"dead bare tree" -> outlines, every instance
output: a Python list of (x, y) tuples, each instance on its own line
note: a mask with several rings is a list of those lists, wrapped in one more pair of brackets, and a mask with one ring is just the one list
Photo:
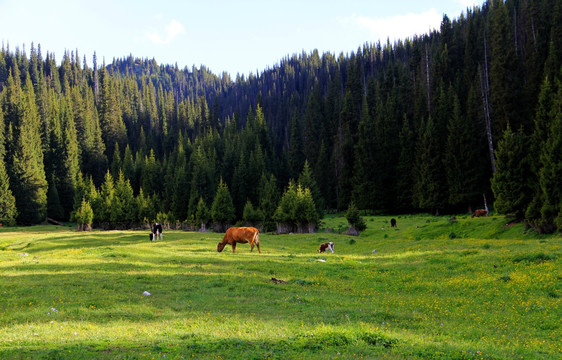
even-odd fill
[(488, 60), (487, 57), (487, 43), (486, 36), (484, 36), (484, 70), (481, 66), (479, 70), (481, 88), (483, 108), (484, 108), (484, 116), (486, 128), (486, 132), (490, 157), (492, 172), (495, 173), (496, 169), (493, 140), (492, 134), (491, 119), (491, 112), (489, 100), (490, 87), (489, 86)]

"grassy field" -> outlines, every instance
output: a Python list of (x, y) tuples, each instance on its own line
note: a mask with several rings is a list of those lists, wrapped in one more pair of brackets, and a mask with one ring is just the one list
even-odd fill
[[(262, 254), (250, 253), (249, 245), (239, 245), (235, 255), (228, 246), (222, 254), (215, 251), (222, 234), (166, 231), (163, 242), (148, 242), (148, 231), (116, 231), (79, 233), (68, 227), (45, 226), (0, 229), (0, 359), (417, 359), (561, 359), (562, 240), (559, 235), (543, 236), (524, 232), (522, 225), (506, 226), (502, 217), (477, 218), (459, 217), (453, 223), (446, 217), (398, 216), (398, 229), (389, 228), (389, 217), (366, 217), (368, 228), (359, 238), (337, 234), (345, 229), (345, 218), (333, 216), (326, 218), (320, 233), (303, 235), (281, 235), (261, 234)], [(336, 254), (317, 254), (319, 243), (334, 241)]]

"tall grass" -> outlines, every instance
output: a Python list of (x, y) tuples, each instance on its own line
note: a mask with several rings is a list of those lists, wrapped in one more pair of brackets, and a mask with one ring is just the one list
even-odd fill
[[(401, 216), (396, 229), (390, 228), (389, 217), (366, 217), (368, 228), (359, 238), (336, 233), (345, 227), (345, 217), (327, 217), (322, 228), (335, 231), (303, 235), (260, 234), (263, 254), (250, 253), (248, 245), (240, 245), (235, 255), (227, 247), (222, 254), (215, 251), (222, 234), (167, 231), (162, 242), (149, 242), (147, 232), (119, 231), (80, 233), (61, 227), (0, 228), (0, 359), (188, 359), (344, 359), (361, 358), (406, 359), (557, 359), (562, 351), (560, 329), (562, 284), (560, 237), (525, 233), (521, 225), (505, 227), (506, 221), (499, 217), (473, 219), (458, 217), (456, 222), (428, 216)], [(336, 254), (317, 254), (318, 244), (334, 240)]]

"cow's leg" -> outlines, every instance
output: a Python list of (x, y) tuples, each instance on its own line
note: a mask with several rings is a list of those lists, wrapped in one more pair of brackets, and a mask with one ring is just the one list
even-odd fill
[(233, 241), (232, 246), (233, 253), (235, 253), (236, 247), (236, 242), (234, 242)]

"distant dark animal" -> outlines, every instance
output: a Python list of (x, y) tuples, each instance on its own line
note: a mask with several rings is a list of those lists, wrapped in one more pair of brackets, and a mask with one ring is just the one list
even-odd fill
[(257, 246), (259, 254), (261, 251), (259, 240), (259, 230), (253, 227), (232, 227), (227, 230), (222, 241), (217, 244), (217, 251), (221, 252), (228, 243), (232, 246), (233, 253), (235, 253), (237, 243), (250, 243), (252, 253), (254, 246)]
[(391, 222), (391, 227), (396, 227), (397, 224), (396, 219), (392, 218), (391, 217), (390, 224)]
[(161, 224), (157, 223), (155, 223), (152, 228), (151, 241), (157, 240), (159, 237), (161, 241), (162, 240), (163, 240), (162, 228)]
[(334, 243), (332, 242), (328, 242), (321, 244), (319, 249), (318, 252), (319, 253), (327, 252), (327, 250), (330, 250), (333, 254), (334, 252)]
[(473, 218), (475, 217), (488, 216), (488, 210), (484, 209), (478, 209), (474, 211), (471, 217)]

